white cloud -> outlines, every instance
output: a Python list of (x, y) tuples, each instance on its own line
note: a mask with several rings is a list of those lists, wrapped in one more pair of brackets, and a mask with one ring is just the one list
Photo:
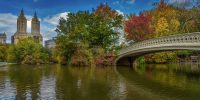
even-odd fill
[(31, 32), (31, 20), (27, 20), (27, 31), (30, 32)]
[(124, 16), (124, 13), (122, 11), (118, 10), (115, 10), (119, 13), (117, 14)]
[[(69, 12), (62, 12), (64, 13), (59, 13), (54, 15), (45, 17), (42, 22), (41, 28), (41, 32), (43, 36), (43, 40), (46, 41), (44, 40), (52, 39), (53, 36), (54, 38), (57, 34), (55, 31), (57, 24), (58, 26), (59, 20), (61, 17), (65, 19), (67, 19), (67, 16)], [(50, 25), (45, 24), (47, 23)]]
[(10, 13), (4, 13), (0, 14), (0, 33), (5, 32), (6, 32), (7, 36), (7, 41), (10, 42), (11, 36), (12, 34), (13, 36), (14, 32), (16, 32), (17, 17), (17, 16)]
[(46, 40), (51, 39), (51, 38), (56, 36), (57, 34), (55, 31), (56, 27), (47, 27), (47, 26), (42, 24), (41, 27), (41, 33), (44, 39), (42, 40)]
[[(16, 24), (17, 16), (14, 15), (10, 13), (3, 13), (5, 14), (0, 14), (0, 27), (3, 28), (7, 28), (4, 30), (8, 30), (8, 28), (12, 27), (10, 26), (15, 26)], [(10, 29), (10, 31), (11, 31), (11, 30)]]
[(28, 15), (25, 16), (27, 20), (27, 32), (31, 32), (31, 24), (32, 16)]
[(118, 38), (119, 36), (119, 42), (116, 44), (119, 45), (124, 42), (125, 42), (124, 34), (125, 32), (123, 28), (113, 28), (113, 30), (119, 33)]
[[(67, 18), (66, 15), (70, 12), (62, 12), (64, 13), (60, 13), (52, 16), (49, 16), (43, 19), (44, 20), (39, 19), (41, 23), (40, 26), (41, 26), (40, 30), (41, 28), (41, 33), (43, 37), (43, 40), (46, 40), (51, 39), (51, 38), (56, 36), (58, 34), (55, 31), (57, 23), (58, 24), (60, 17)], [(10, 13), (1, 13), (0, 16), (0, 33), (6, 32), (7, 36), (7, 42), (10, 43), (11, 41), (11, 37), (17, 30), (17, 20), (18, 16)], [(31, 33), (31, 20), (33, 16), (29, 15), (25, 15), (25, 16), (27, 19), (27, 32)]]
[(59, 20), (61, 17), (67, 19), (67, 16), (69, 12), (62, 12), (64, 13), (60, 13), (52, 16), (47, 16), (49, 17), (44, 18), (44, 22), (46, 22), (53, 25), (57, 25), (59, 22)]

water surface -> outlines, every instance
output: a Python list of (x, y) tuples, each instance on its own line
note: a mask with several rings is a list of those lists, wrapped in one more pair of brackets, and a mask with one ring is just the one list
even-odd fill
[(14, 65), (4, 66), (0, 67), (0, 99), (17, 99), (19, 100), (30, 99), (37, 100), (35, 99), (52, 100), (112, 100), (167, 100), (171, 99), (178, 100), (196, 100), (200, 99), (200, 66), (193, 64), (184, 65), (174, 64), (169, 65), (141, 65), (133, 68), (125, 67), (85, 67), (71, 67), (56, 65), (42, 65), (38, 66), (22, 65)]

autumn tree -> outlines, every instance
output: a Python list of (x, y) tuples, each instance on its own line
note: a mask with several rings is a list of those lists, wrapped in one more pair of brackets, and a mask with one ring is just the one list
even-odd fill
[(155, 9), (151, 10), (147, 12), (146, 11), (147, 15), (151, 15), (152, 17), (152, 26), (155, 27), (155, 33), (154, 37), (166, 36), (167, 35), (175, 34), (179, 33), (180, 27), (180, 22), (178, 17), (180, 13), (180, 11), (175, 8), (174, 8), (166, 3), (164, 0), (161, 0)]
[(156, 32), (156, 37), (165, 36), (163, 35), (169, 34), (169, 29), (168, 28), (169, 26), (167, 21), (164, 17), (160, 17), (162, 18), (159, 18), (155, 28), (156, 29), (155, 34)]
[[(173, 7), (169, 5), (163, 0), (161, 0), (155, 8), (156, 9), (151, 10), (145, 13), (148, 15), (151, 15), (152, 17), (152, 25), (155, 29), (155, 31), (153, 37), (156, 38), (164, 36), (167, 36), (180, 33), (181, 25), (180, 20), (179, 22), (179, 17), (180, 11)], [(176, 53), (174, 52), (162, 52), (164, 53), (159, 53), (147, 55), (146, 54), (145, 58), (147, 62), (164, 63), (174, 60), (176, 57)]]
[(129, 40), (140, 41), (144, 40), (150, 37), (151, 37), (151, 36), (154, 31), (154, 30), (151, 26), (151, 16), (148, 16), (144, 14), (140, 14), (139, 16), (133, 16), (128, 20), (125, 22), (125, 30), (126, 34), (125, 34), (127, 39)]

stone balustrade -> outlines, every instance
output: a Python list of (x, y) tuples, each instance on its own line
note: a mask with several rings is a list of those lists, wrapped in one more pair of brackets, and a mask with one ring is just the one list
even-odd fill
[(122, 48), (119, 52), (118, 55), (122, 55), (126, 53), (131, 51), (143, 49), (148, 48), (154, 47), (165, 46), (173, 44), (177, 46), (182, 45), (187, 45), (195, 43), (199, 43), (200, 46), (200, 32), (195, 32), (193, 33), (189, 33), (174, 35), (170, 36), (166, 36), (158, 38), (146, 40), (141, 42), (135, 43), (127, 47)]

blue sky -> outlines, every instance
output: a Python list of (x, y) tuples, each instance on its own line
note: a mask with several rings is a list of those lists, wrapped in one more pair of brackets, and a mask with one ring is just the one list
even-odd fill
[[(10, 42), (10, 36), (14, 34), (16, 31), (16, 21), (21, 9), (23, 8), (26, 16), (28, 20), (28, 32), (30, 32), (30, 21), (35, 11), (36, 11), (39, 18), (40, 18), (41, 24), (41, 32), (44, 38), (44, 40), (50, 39), (56, 35), (55, 29), (57, 24), (60, 17), (64, 17), (70, 12), (76, 12), (82, 10), (89, 10), (91, 11), (94, 7), (94, 9), (101, 3), (106, 3), (112, 8), (116, 10), (121, 14), (126, 14), (135, 13), (137, 14), (142, 11), (145, 10), (151, 9), (153, 7), (152, 4), (159, 1), (160, 0), (1, 0), (0, 3), (0, 33), (5, 32), (7, 33), (7, 41)], [(184, 0), (169, 0), (172, 1), (186, 1)]]
[(117, 9), (125, 13), (130, 13), (135, 12), (137, 13), (145, 9), (149, 9), (152, 7), (152, 3), (159, 1), (157, 0), (1, 0), (0, 3), (0, 8), (1, 6), (0, 13), (7, 13), (9, 12), (18, 15), (21, 8), (24, 8), (26, 14), (31, 15), (36, 10), (39, 14), (41, 18), (43, 18), (47, 16), (52, 15), (59, 13), (66, 12), (75, 12), (81, 10), (92, 10), (92, 8), (96, 8), (100, 3), (108, 3), (113, 9)]

